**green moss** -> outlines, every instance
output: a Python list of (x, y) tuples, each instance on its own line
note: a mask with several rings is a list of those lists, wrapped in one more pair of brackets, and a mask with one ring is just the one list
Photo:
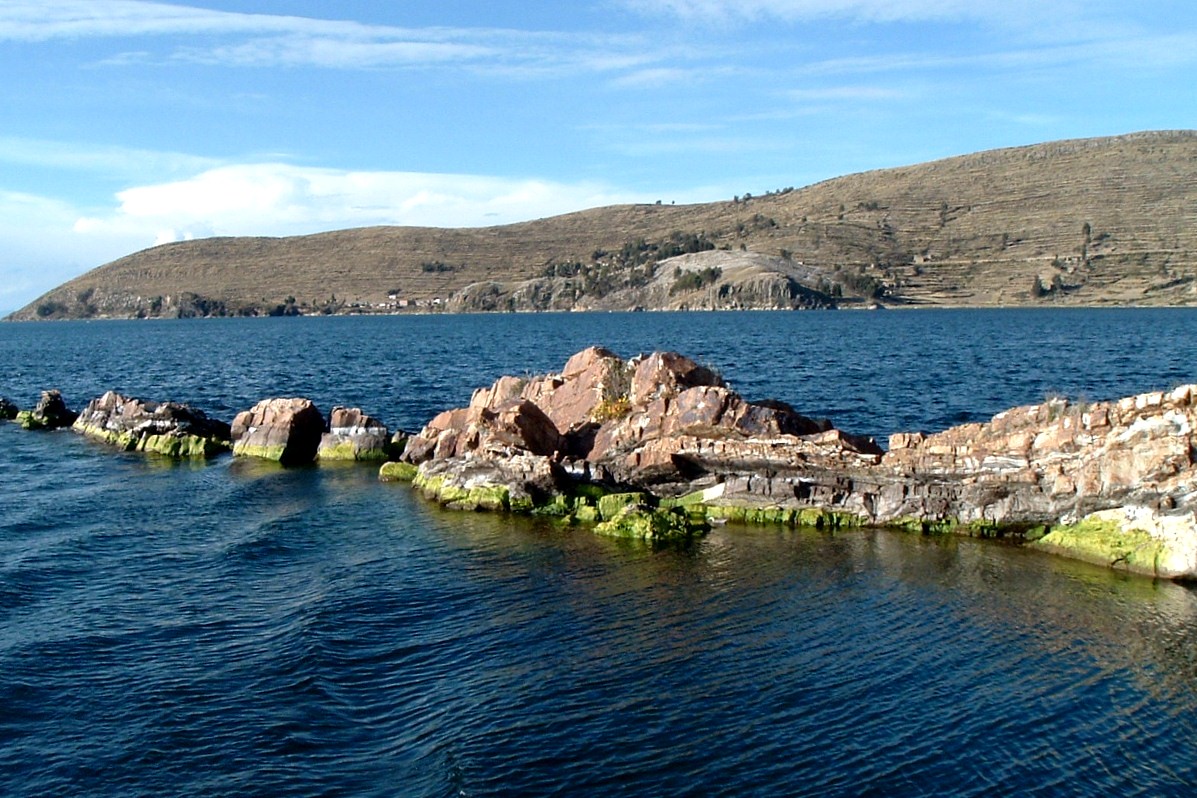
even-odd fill
[(1125, 528), (1116, 520), (1094, 518), (1090, 517), (1074, 524), (1053, 526), (1046, 536), (1032, 543), (1031, 546), (1087, 561), (1147, 574), (1158, 574), (1160, 560), (1166, 553), (1165, 543), (1142, 530)]
[(229, 444), (223, 441), (192, 435), (135, 435), (129, 432), (117, 432), (94, 426), (76, 423), (72, 429), (88, 437), (115, 447), (124, 451), (142, 451), (177, 458), (199, 458), (212, 457), (228, 450)]
[(24, 410), (17, 413), (15, 420), (23, 429), (30, 430), (38, 430), (47, 429), (43, 419), (35, 415), (33, 411), (29, 410)]
[(248, 444), (239, 441), (233, 445), (233, 454), (238, 457), (253, 457), (270, 460), (277, 462), (281, 462), (286, 448), (282, 445), (267, 446)]
[(355, 461), (366, 462), (379, 462), (386, 461), (390, 456), (389, 443), (386, 448), (374, 447), (361, 448), (354, 441), (344, 440), (334, 445), (320, 448), (318, 452), (318, 460), (351, 462)]
[(704, 512), (708, 518), (753, 525), (777, 525), (831, 530), (835, 529), (854, 528), (866, 525), (866, 520), (854, 514), (842, 511), (812, 508), (757, 507), (723, 504), (713, 505), (687, 504), (687, 509)]
[(573, 514), (573, 518), (578, 522), (592, 524), (598, 523), (601, 519), (597, 506), (583, 504), (576, 507)]
[(601, 496), (598, 500), (597, 504), (599, 516), (604, 520), (613, 520), (625, 507), (650, 503), (648, 494), (641, 492), (630, 492), (626, 493), (612, 493)]
[(412, 464), (404, 462), (387, 462), (381, 466), (379, 474), (379, 479), (385, 482), (397, 481), (404, 482), (412, 482), (415, 478), (418, 472), (418, 468)]
[(678, 509), (663, 510), (638, 504), (624, 505), (614, 517), (603, 521), (595, 526), (595, 533), (616, 537), (646, 540), (677, 540), (688, 539), (706, 530), (706, 524), (697, 525), (687, 513)]

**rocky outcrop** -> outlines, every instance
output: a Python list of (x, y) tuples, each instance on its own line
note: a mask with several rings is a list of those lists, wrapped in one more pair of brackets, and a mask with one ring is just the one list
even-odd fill
[[(677, 353), (663, 352), (625, 361), (609, 350), (593, 347), (571, 357), (561, 372), (529, 380), (506, 377), (474, 393), (469, 407), (442, 412), (410, 441), (403, 460), (419, 467), (415, 485), (447, 504), (556, 512), (599, 524), (599, 532), (657, 537), (693, 534), (706, 520), (670, 504), (677, 497), (720, 481), (743, 486), (770, 460), (785, 450), (792, 463), (824, 462), (828, 468), (877, 462), (882, 452), (871, 440), (844, 435), (824, 421), (813, 421), (780, 402), (750, 403), (728, 388), (718, 374)], [(596, 495), (632, 492), (639, 496), (635, 510), (603, 511)], [(517, 500), (494, 501), (481, 494), (498, 486)], [(515, 461), (522, 467), (513, 480), (507, 470)], [(653, 522), (644, 517), (665, 514)]]
[(127, 397), (110, 390), (90, 402), (74, 421), (72, 428), (79, 433), (129, 451), (146, 451), (174, 457), (210, 457), (230, 449), (230, 427), (226, 423), (208, 418), (203, 412), (182, 404), (171, 402), (156, 403)]
[(33, 410), (23, 411), (18, 412), (14, 419), (25, 429), (30, 430), (51, 430), (71, 426), (77, 415), (67, 407), (61, 393), (57, 390), (42, 391), (39, 402)]
[(4, 397), (0, 397), (0, 421), (7, 421), (14, 420), (20, 411), (17, 405)]
[(337, 406), (330, 411), (328, 431), (321, 436), (316, 457), (322, 461), (385, 461), (391, 456), (393, 445), (389, 430), (382, 422), (364, 413), (359, 408), (348, 408)]
[(277, 461), (285, 465), (300, 465), (313, 463), (325, 428), (323, 415), (310, 400), (301, 398), (274, 398), (261, 401), (249, 410), (238, 413), (231, 426), (234, 456), (254, 457)]
[[(527, 380), (506, 377), (475, 393), (468, 407), (442, 413), (410, 441), (402, 471), (429, 495), (455, 507), (553, 513), (636, 536), (667, 537), (692, 534), (706, 522), (722, 519), (821, 526), (869, 525), (1023, 538), (1038, 547), (1139, 572), (1174, 578), (1197, 578), (1197, 386), (1096, 404), (1076, 404), (1061, 400), (1009, 410), (982, 424), (963, 425), (935, 434), (893, 434), (887, 453), (869, 439), (847, 434), (779, 402), (749, 402), (726, 386), (717, 374), (676, 353), (657, 353), (625, 362), (610, 351), (593, 347), (572, 357), (560, 373)], [(602, 507), (602, 495), (636, 495), (635, 509)]]

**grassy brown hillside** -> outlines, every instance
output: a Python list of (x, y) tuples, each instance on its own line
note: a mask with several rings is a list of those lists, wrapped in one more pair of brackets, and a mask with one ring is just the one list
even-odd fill
[(1060, 142), (979, 153), (920, 165), (855, 174), (810, 186), (700, 205), (639, 205), (602, 208), (519, 224), (477, 229), (374, 227), (287, 238), (216, 238), (157, 246), (114, 261), (60, 286), (13, 315), (16, 319), (338, 311), (385, 307), (500, 310), (623, 307), (819, 307), (852, 300), (914, 305), (1139, 304), (1197, 304), (1197, 131), (1179, 131)]

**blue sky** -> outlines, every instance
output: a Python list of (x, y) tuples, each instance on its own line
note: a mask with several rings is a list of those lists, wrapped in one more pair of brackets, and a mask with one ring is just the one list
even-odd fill
[(605, 204), (634, 201), (697, 202), (802, 185), (843, 174), (1046, 140), (1197, 127), (1197, 3), (1187, 0), (563, 0), (314, 1), (310, 0), (199, 0), (187, 4), (114, 0), (0, 0), (0, 310), (12, 310), (66, 279), (153, 243), (215, 235), (287, 235), (375, 224), (478, 226), (518, 221)]

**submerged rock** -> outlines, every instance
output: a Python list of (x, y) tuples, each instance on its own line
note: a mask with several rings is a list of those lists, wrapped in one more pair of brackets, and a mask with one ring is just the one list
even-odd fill
[(286, 465), (300, 465), (313, 463), (325, 428), (324, 417), (310, 400), (301, 398), (274, 398), (261, 401), (249, 410), (238, 413), (230, 427), (233, 441), (233, 455), (241, 457), (256, 457), (276, 461)]
[(26, 430), (52, 430), (71, 426), (77, 415), (67, 407), (60, 392), (56, 390), (42, 391), (40, 400), (32, 411), (19, 411), (14, 419)]
[(155, 403), (127, 397), (110, 390), (89, 403), (72, 424), (74, 431), (130, 451), (146, 451), (174, 457), (210, 457), (230, 449), (230, 427), (226, 423), (208, 418), (203, 412), (182, 404), (171, 402)]
[[(625, 362), (608, 350), (593, 347), (572, 357), (561, 373), (525, 380), (507, 376), (475, 393), (469, 407), (444, 412), (412, 439), (402, 460), (417, 469), (415, 483), (448, 506), (548, 513), (599, 524), (602, 532), (666, 538), (681, 518), (795, 524), (834, 528), (857, 525), (894, 526), (930, 533), (946, 532), (1036, 540), (1033, 545), (1136, 572), (1181, 579), (1197, 579), (1197, 429), (1196, 385), (1099, 404), (1075, 404), (1062, 400), (1008, 410), (984, 424), (967, 424), (935, 434), (901, 433), (891, 436), (888, 453), (869, 438), (850, 435), (777, 401), (749, 402), (724, 384), (717, 374), (676, 353), (657, 353)], [(635, 510), (603, 511), (602, 493), (641, 494)], [(538, 477), (528, 479), (530, 461)]]
[(383, 423), (355, 408), (346, 408), (337, 406), (330, 413), (328, 431), (322, 435), (317, 452), (317, 459), (325, 461), (386, 461), (392, 454), (392, 443), (389, 430)]

